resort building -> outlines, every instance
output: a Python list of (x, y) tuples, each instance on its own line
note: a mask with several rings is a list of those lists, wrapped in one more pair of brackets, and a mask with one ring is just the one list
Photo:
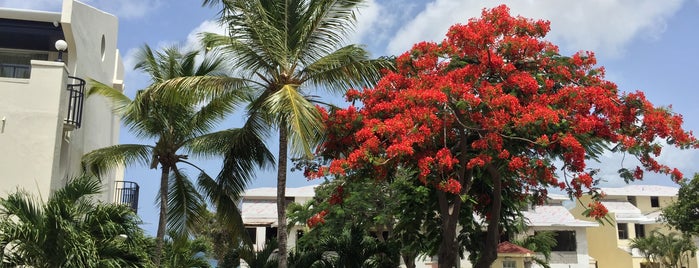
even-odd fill
[[(568, 196), (549, 194), (549, 200), (548, 204), (533, 207), (523, 212), (528, 225), (528, 231), (520, 236), (531, 235), (541, 231), (551, 231), (555, 233), (558, 244), (552, 251), (550, 263), (551, 268), (587, 268), (594, 267), (594, 261), (588, 254), (587, 231), (599, 227), (597, 222), (576, 219), (563, 204)], [(243, 196), (241, 207), (242, 219), (256, 249), (262, 249), (266, 240), (276, 237), (277, 227), (276, 188), (254, 188), (246, 191)], [(499, 258), (491, 267), (498, 268), (507, 268), (512, 267), (521, 268), (540, 267), (533, 261), (533, 257), (544, 258), (540, 255), (506, 242), (499, 246)], [(314, 186), (307, 186), (298, 188), (287, 188), (287, 194), (286, 201), (303, 204), (314, 197)], [(305, 229), (305, 226), (289, 226), (289, 235), (287, 247), (292, 248)], [(417, 267), (436, 267), (436, 263), (429, 257), (422, 256), (416, 262)], [(459, 267), (471, 267), (471, 263), (465, 258), (459, 262)]]
[[(66, 179), (81, 173), (80, 159), (86, 152), (118, 143), (119, 121), (112, 111), (108, 102), (101, 97), (85, 97), (90, 78), (123, 91), (124, 67), (117, 47), (118, 20), (115, 16), (74, 0), (63, 0), (61, 12), (50, 12), (0, 8), (0, 149), (0, 196), (21, 188), (47, 199), (51, 191), (65, 184)], [(136, 209), (137, 185), (122, 181), (123, 169), (102, 178), (106, 190), (100, 198), (105, 201), (128, 202)]]
[[(265, 241), (277, 237), (277, 232), (278, 220), (276, 198), (276, 187), (259, 188), (249, 189), (243, 194), (243, 198), (240, 206), (243, 222), (256, 250), (261, 250), (265, 245)], [(301, 204), (305, 203), (313, 198), (315, 194), (314, 189), (316, 185), (303, 187), (286, 189), (286, 200), (287, 204), (294, 202)], [(288, 226), (288, 237), (287, 244), (288, 248), (293, 248), (298, 238), (303, 235), (305, 226)]]
[[(613, 220), (612, 224), (604, 224), (597, 228), (589, 229), (587, 235), (590, 255), (597, 261), (597, 268), (615, 268), (622, 267), (635, 268), (660, 267), (655, 264), (650, 264), (638, 250), (629, 247), (630, 239), (644, 237), (655, 231), (666, 233), (671, 231), (667, 225), (661, 220), (661, 209), (674, 201), (678, 192), (678, 188), (665, 186), (651, 185), (629, 185), (621, 188), (602, 188), (601, 191), (607, 195), (601, 201), (607, 208), (609, 212), (609, 217)], [(585, 219), (581, 212), (586, 208), (579, 203), (572, 211), (578, 218)], [(697, 257), (689, 258), (687, 268), (699, 268)], [(581, 201), (582, 205), (588, 203), (589, 199)]]

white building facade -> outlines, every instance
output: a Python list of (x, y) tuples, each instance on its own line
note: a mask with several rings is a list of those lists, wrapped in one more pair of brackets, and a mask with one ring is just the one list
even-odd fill
[[(45, 199), (51, 191), (65, 184), (66, 179), (81, 174), (80, 158), (87, 152), (118, 143), (119, 121), (106, 100), (96, 96), (87, 98), (84, 94), (91, 79), (123, 90), (124, 67), (117, 47), (118, 19), (114, 16), (74, 0), (63, 0), (62, 12), (49, 12), (0, 8), (0, 149), (0, 196), (20, 188), (38, 194)], [(122, 169), (102, 178), (106, 189), (100, 199), (107, 201), (122, 201), (123, 195), (117, 192), (117, 181), (121, 181), (124, 173)]]

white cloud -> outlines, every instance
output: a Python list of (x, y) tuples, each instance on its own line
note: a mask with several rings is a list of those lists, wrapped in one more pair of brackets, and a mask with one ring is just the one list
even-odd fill
[[(623, 53), (625, 46), (636, 38), (657, 38), (665, 29), (666, 20), (678, 11), (684, 0), (657, 1), (653, 0), (608, 0), (574, 1), (544, 0), (534, 1), (511, 0), (490, 4), (487, 9), (502, 3), (509, 5), (512, 14), (537, 19), (545, 19), (551, 21), (552, 32), (547, 37), (566, 51), (591, 50), (611, 56), (617, 56)], [(481, 1), (437, 0), (426, 5), (425, 9), (398, 31), (388, 45), (387, 53), (398, 54), (404, 52), (415, 43), (425, 40), (439, 41), (443, 39), (448, 27), (456, 23), (464, 23), (470, 18), (479, 16), (483, 6)]]
[(184, 44), (184, 48), (190, 50), (201, 48), (200, 40), (201, 34), (207, 32), (219, 34), (223, 35), (227, 34), (225, 27), (218, 22), (213, 20), (205, 20), (200, 25), (195, 28), (188, 34)]

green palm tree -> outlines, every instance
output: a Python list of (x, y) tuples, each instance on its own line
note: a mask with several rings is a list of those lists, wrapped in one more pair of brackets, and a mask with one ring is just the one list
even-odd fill
[[(295, 156), (310, 156), (312, 148), (319, 140), (323, 131), (321, 116), (314, 104), (316, 100), (311, 94), (312, 89), (321, 89), (333, 92), (345, 92), (348, 88), (370, 86), (381, 78), (380, 69), (392, 68), (392, 61), (385, 59), (371, 59), (368, 52), (359, 45), (345, 45), (346, 39), (355, 24), (355, 11), (363, 0), (203, 0), (204, 5), (222, 5), (221, 19), (228, 27), (230, 35), (206, 34), (204, 38), (207, 47), (222, 47), (244, 84), (256, 90), (247, 113), (251, 119), (263, 118), (268, 127), (277, 129), (279, 134), (277, 186), (278, 240), (280, 245), (287, 245), (287, 227), (285, 211), (285, 195), (289, 149)], [(281, 246), (279, 267), (287, 267), (287, 247)]]
[(34, 267), (38, 268), (69, 267), (148, 267), (149, 261), (143, 230), (138, 227), (140, 220), (128, 206), (95, 202), (94, 197), (102, 190), (100, 181), (94, 177), (82, 176), (70, 180), (67, 185), (51, 194), (46, 202), (39, 201), (25, 191), (19, 190), (0, 200), (0, 258), (2, 267)]
[(697, 249), (690, 235), (680, 235), (679, 233), (673, 232), (666, 234), (657, 231), (653, 231), (650, 235), (645, 237), (632, 239), (629, 244), (630, 248), (638, 248), (648, 261), (657, 263), (658, 262), (662, 263), (664, 267), (678, 268), (688, 264), (689, 257), (694, 257), (694, 256)]
[(196, 238), (192, 239), (188, 236), (170, 232), (164, 244), (164, 259), (162, 263), (162, 267), (167, 268), (207, 268), (211, 267), (208, 261), (208, 255), (211, 250), (209, 245), (204, 238)]
[[(211, 132), (217, 123), (234, 110), (236, 104), (241, 102), (245, 95), (244, 87), (237, 90), (226, 90), (235, 80), (225, 76), (222, 58), (214, 53), (208, 53), (199, 61), (197, 51), (184, 53), (173, 47), (155, 53), (146, 45), (141, 51), (136, 69), (142, 70), (150, 75), (152, 82), (146, 89), (140, 90), (132, 101), (120, 91), (94, 81), (88, 95), (103, 95), (110, 100), (125, 125), (138, 137), (155, 141), (155, 144), (121, 144), (95, 150), (82, 157), (84, 167), (95, 174), (102, 174), (115, 167), (140, 163), (154, 169), (161, 168), (159, 193), (157, 199), (160, 206), (154, 264), (160, 266), (164, 237), (167, 229), (179, 234), (187, 233), (196, 225), (201, 222), (206, 199), (216, 207), (217, 216), (225, 223), (242, 233), (242, 222), (236, 203), (250, 178), (255, 166), (265, 167), (274, 162), (274, 156), (264, 147), (263, 134), (255, 120), (250, 120), (241, 128)], [(224, 156), (223, 168), (215, 179), (188, 160), (190, 155), (200, 157)], [(199, 171), (197, 183), (198, 189), (181, 169), (182, 164)], [(187, 77), (196, 82), (188, 85), (178, 84), (176, 88), (162, 87), (170, 81), (181, 77)], [(197, 92), (195, 88), (205, 88), (209, 92), (219, 90), (223, 92), (212, 96), (199, 97), (188, 93)], [(157, 94), (156, 88), (163, 89), (174, 94)]]

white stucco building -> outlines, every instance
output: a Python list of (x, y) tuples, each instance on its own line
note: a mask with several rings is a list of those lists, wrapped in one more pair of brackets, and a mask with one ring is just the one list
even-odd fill
[[(82, 155), (89, 151), (118, 143), (119, 121), (104, 98), (95, 96), (87, 98), (83, 94), (89, 85), (84, 82), (93, 79), (123, 90), (124, 67), (117, 47), (118, 19), (114, 16), (74, 0), (64, 0), (61, 12), (51, 12), (0, 8), (0, 196), (19, 188), (38, 194), (45, 199), (51, 191), (63, 185), (66, 179), (81, 172), (80, 161)], [(117, 192), (117, 181), (122, 181), (123, 169), (103, 178), (106, 190), (101, 200), (125, 202), (130, 197)], [(58, 48), (66, 50), (61, 53)]]
[[(530, 235), (540, 231), (551, 231), (555, 233), (558, 244), (552, 251), (551, 258), (549, 265), (553, 268), (586, 268), (595, 267), (595, 260), (589, 256), (587, 236), (588, 228), (597, 228), (599, 223), (591, 221), (576, 219), (564, 205), (564, 201), (569, 200), (567, 196), (554, 194), (549, 194), (549, 200), (547, 204), (533, 207), (523, 212), (528, 228), (527, 232), (519, 236)], [(266, 240), (272, 237), (276, 237), (277, 216), (276, 201), (276, 188), (251, 188), (244, 193), (241, 208), (242, 218), (247, 230), (251, 237), (256, 249), (262, 249)], [(302, 205), (313, 198), (315, 185), (297, 188), (287, 188), (287, 202), (296, 202)], [(540, 267), (529, 259), (520, 259), (514, 258), (505, 253), (490, 267), (496, 268), (505, 267), (533, 268)], [(287, 248), (292, 248), (306, 226), (290, 226)], [(417, 267), (436, 267), (436, 263), (429, 258), (422, 256), (416, 262)], [(459, 267), (469, 267), (473, 265), (465, 258), (459, 262)]]

